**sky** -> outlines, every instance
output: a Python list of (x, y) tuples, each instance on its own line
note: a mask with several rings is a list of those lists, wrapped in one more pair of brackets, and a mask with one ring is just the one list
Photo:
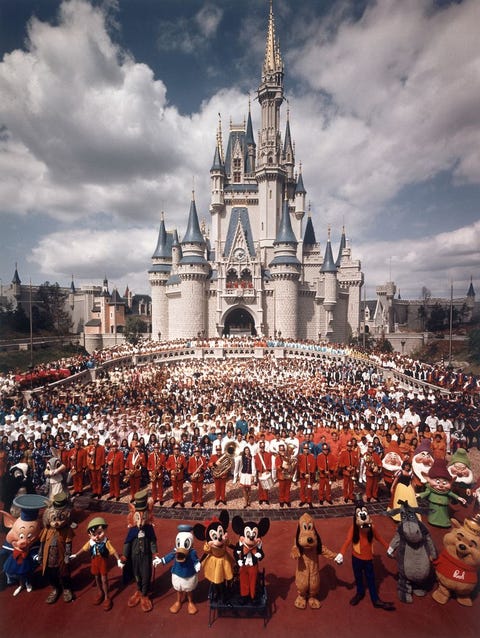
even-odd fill
[[(149, 293), (148, 272), (157, 240), (160, 217), (164, 210), (167, 230), (178, 229), (180, 240), (185, 230), (193, 186), (200, 220), (209, 223), (210, 171), (219, 112), (226, 141), (230, 122), (244, 121), (250, 98), (254, 132), (260, 128), (260, 110), (255, 99), (263, 63), (269, 3), (261, 0), (0, 0), (0, 284), (10, 284), (16, 263), (22, 283), (57, 282), (62, 285), (101, 284), (104, 277), (122, 294), (127, 284), (134, 293)], [(344, 224), (354, 258), (361, 259), (368, 297), (373, 299), (376, 286), (393, 279), (403, 298), (418, 299), (424, 286), (437, 296), (465, 295), (471, 279), (478, 294), (480, 283), (480, 1), (471, 0), (274, 0), (275, 25), (285, 66), (285, 87), (298, 170), (300, 164), (317, 239), (324, 248), (329, 226), (335, 254)], [(282, 106), (282, 132), (284, 131), (287, 103)]]

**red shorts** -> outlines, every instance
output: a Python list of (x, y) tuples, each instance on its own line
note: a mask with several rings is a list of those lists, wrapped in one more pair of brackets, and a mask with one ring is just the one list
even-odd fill
[(91, 558), (91, 571), (92, 575), (107, 575), (107, 558), (98, 555)]

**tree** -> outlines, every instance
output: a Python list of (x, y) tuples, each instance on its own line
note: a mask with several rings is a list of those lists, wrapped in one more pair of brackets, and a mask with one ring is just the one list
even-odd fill
[(72, 323), (71, 315), (66, 308), (67, 293), (62, 291), (58, 283), (52, 284), (47, 281), (39, 287), (37, 296), (41, 307), (40, 312), (44, 320), (46, 329), (54, 330), (57, 334), (66, 334), (71, 331)]
[(422, 305), (418, 309), (418, 315), (421, 321), (422, 330), (424, 331), (426, 327), (426, 324), (428, 316), (428, 308), (431, 297), (431, 292), (426, 286), (422, 286), (421, 293)]
[(124, 333), (126, 341), (134, 345), (138, 343), (141, 338), (143, 334), (147, 332), (147, 326), (145, 322), (138, 316), (128, 316), (126, 320)]
[(383, 336), (382, 337), (376, 344), (376, 350), (377, 350), (383, 353), (390, 353), (394, 351), (394, 349), (390, 341)]
[(477, 328), (470, 331), (469, 336), (469, 351), (472, 361), (476, 363), (480, 363), (480, 328)]
[(431, 311), (430, 316), (427, 321), (427, 329), (433, 332), (442, 330), (445, 326), (445, 321), (447, 317), (447, 314), (444, 308), (437, 302), (433, 307)]

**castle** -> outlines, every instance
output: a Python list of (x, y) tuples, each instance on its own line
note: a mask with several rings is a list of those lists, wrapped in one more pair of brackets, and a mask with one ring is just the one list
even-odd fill
[(360, 262), (353, 258), (343, 229), (336, 259), (333, 253), (329, 231), (324, 251), (317, 241), (311, 217), (306, 208), (306, 195), (301, 168), (297, 170), (288, 112), (283, 137), (280, 130), (280, 112), (284, 100), (284, 65), (275, 32), (273, 9), (270, 3), (265, 55), (257, 97), (261, 112), (261, 123), (257, 142), (254, 138), (250, 106), (246, 123), (231, 124), (225, 153), (221, 126), (219, 122), (210, 175), (211, 192), (209, 232), (205, 224), (200, 225), (194, 195), (191, 202), (186, 232), (180, 242), (177, 231), (167, 232), (163, 215), (149, 273), (152, 304), (152, 339), (169, 339), (244, 334), (285, 338), (344, 342), (359, 333), (361, 290), (363, 279)]

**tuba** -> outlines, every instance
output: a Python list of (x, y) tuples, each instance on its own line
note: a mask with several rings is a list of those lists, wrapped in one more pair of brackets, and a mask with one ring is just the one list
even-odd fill
[(212, 473), (214, 478), (221, 478), (227, 475), (231, 471), (232, 467), (233, 460), (237, 446), (237, 442), (232, 442), (227, 445), (224, 453), (219, 457), (212, 467)]
[(282, 468), (283, 472), (284, 480), (291, 480), (296, 481), (297, 470), (297, 466), (298, 462), (295, 452), (296, 452), (295, 446), (289, 443), (287, 446), (285, 458), (282, 463)]

